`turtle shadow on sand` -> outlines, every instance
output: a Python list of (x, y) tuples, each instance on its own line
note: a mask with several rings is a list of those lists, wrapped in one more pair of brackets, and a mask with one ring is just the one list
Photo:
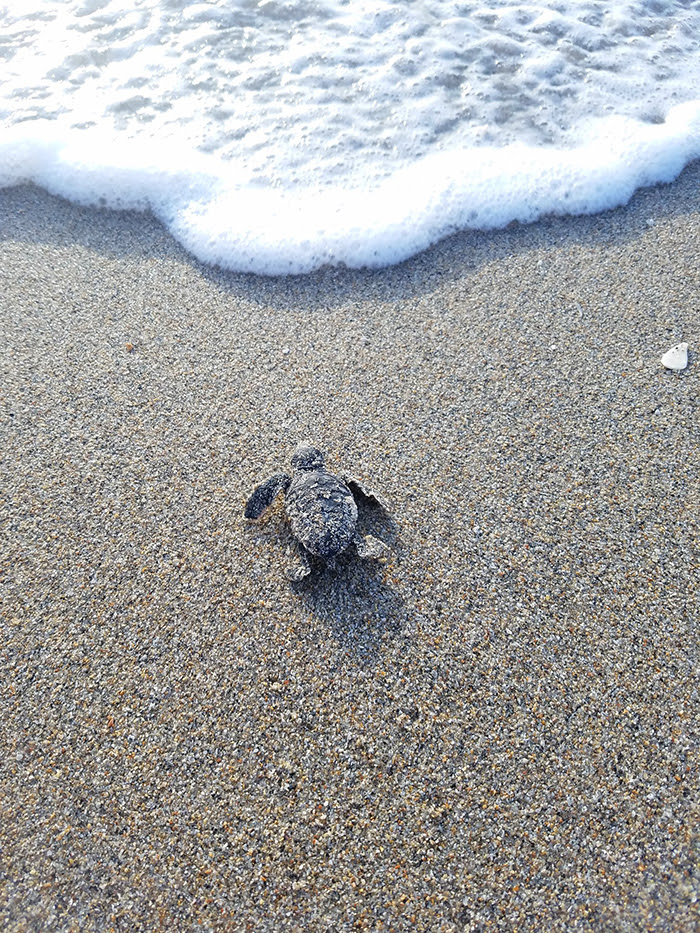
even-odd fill
[(383, 579), (384, 567), (379, 562), (362, 560), (356, 555), (349, 553), (338, 558), (334, 568), (321, 565), (300, 582), (292, 583), (292, 588), (306, 608), (327, 627), (330, 633), (340, 645), (353, 655), (372, 661), (378, 655), (383, 644), (389, 639), (400, 636), (406, 625), (406, 608), (403, 598)]

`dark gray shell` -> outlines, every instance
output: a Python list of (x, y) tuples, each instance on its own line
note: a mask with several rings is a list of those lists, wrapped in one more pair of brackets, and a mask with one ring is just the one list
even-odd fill
[(368, 499), (386, 511), (386, 506), (376, 494), (366, 489), (355, 479), (349, 476), (336, 477), (325, 468), (323, 452), (310, 444), (299, 444), (292, 455), (292, 477), (285, 473), (274, 474), (257, 486), (247, 500), (244, 512), (246, 519), (257, 519), (269, 508), (280, 493), (285, 492), (285, 509), (292, 533), (298, 545), (292, 549), (295, 555), (294, 564), (287, 575), (294, 582), (299, 582), (312, 572), (309, 554), (332, 563), (332, 559), (352, 545), (359, 557), (369, 559), (383, 559), (389, 552), (388, 546), (372, 535), (358, 535), (357, 530), (358, 510), (356, 499)]
[(286, 494), (285, 509), (293, 534), (309, 552), (321, 558), (328, 559), (344, 551), (355, 538), (358, 513), (356, 504), (352, 494), (344, 482), (323, 468), (295, 472)]

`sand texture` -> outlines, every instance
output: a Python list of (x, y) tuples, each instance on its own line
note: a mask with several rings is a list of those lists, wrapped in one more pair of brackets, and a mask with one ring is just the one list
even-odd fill
[[(627, 208), (601, 215), (455, 236), (408, 263), (378, 272), (324, 270), (308, 277), (271, 280), (228, 274), (198, 265), (149, 216), (82, 210), (30, 187), (0, 192), (1, 633), (0, 678), (0, 929), (20, 931), (548, 931), (697, 931), (700, 927), (697, 629), (700, 612), (700, 165), (694, 164), (671, 186), (640, 192)], [(287, 467), (291, 450), (303, 438), (325, 448), (331, 469), (346, 469), (382, 492), (391, 515), (363, 505), (360, 526), (392, 547), (385, 564), (348, 556), (300, 586), (286, 580), (288, 538), (279, 504), (255, 525), (243, 519), (245, 498), (259, 480)], [(682, 374), (663, 370), (659, 356), (682, 339), (690, 344), (690, 364)]]

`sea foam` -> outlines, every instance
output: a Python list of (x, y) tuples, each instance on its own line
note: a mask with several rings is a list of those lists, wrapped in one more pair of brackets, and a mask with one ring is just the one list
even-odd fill
[[(9, 46), (0, 98), (0, 187), (29, 181), (80, 204), (153, 211), (185, 247), (201, 260), (229, 269), (270, 274), (302, 273), (326, 264), (377, 267), (401, 261), (460, 228), (499, 228), (514, 220), (530, 222), (546, 214), (589, 214), (625, 203), (637, 187), (674, 179), (686, 163), (700, 156), (700, 100), (695, 99), (699, 62), (700, 10), (619, 2), (610, 12), (593, 2), (457, 4), (446, 17), (444, 4), (304, 2), (183, 6), (175, 17), (170, 5), (117, 3), (35, 4), (6, 24)], [(45, 61), (28, 50), (44, 49)]]

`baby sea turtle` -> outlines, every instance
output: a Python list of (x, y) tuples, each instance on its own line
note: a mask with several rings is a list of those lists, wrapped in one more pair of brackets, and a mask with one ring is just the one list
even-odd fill
[(244, 517), (255, 520), (269, 507), (280, 492), (285, 491), (285, 511), (291, 527), (292, 534), (298, 544), (296, 565), (290, 575), (290, 580), (299, 581), (311, 572), (309, 554), (329, 562), (353, 545), (359, 557), (377, 559), (388, 553), (388, 546), (371, 535), (361, 536), (357, 531), (358, 512), (356, 498), (363, 496), (386, 508), (378, 497), (365, 489), (353, 477), (332, 475), (325, 467), (323, 454), (318, 448), (302, 443), (295, 450), (291, 458), (292, 475), (277, 473), (256, 487), (246, 504)]

